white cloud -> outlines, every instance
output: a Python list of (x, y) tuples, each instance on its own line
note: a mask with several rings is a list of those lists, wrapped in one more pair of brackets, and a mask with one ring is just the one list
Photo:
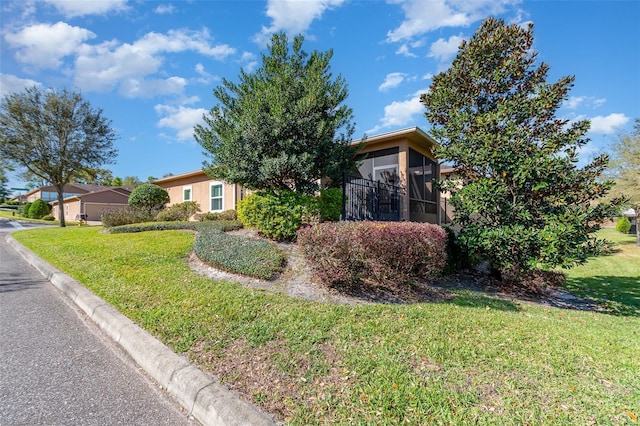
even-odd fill
[(394, 72), (387, 75), (384, 81), (378, 88), (379, 91), (386, 91), (392, 88), (398, 87), (405, 79), (406, 73)]
[(45, 2), (54, 6), (57, 10), (68, 18), (72, 17), (90, 15), (95, 14), (100, 15), (112, 12), (122, 11), (128, 9), (127, 0), (44, 0)]
[(343, 4), (345, 0), (308, 0), (304, 1), (296, 0), (268, 0), (266, 15), (272, 20), (272, 24), (268, 27), (263, 26), (261, 32), (253, 38), (257, 43), (264, 44), (270, 37), (275, 32), (282, 30), (289, 34), (293, 34), (304, 33), (315, 19), (319, 19), (326, 10), (331, 10), (337, 8)]
[(417, 57), (417, 55), (410, 51), (408, 45), (404, 43), (396, 50), (396, 52), (394, 53), (408, 57)]
[(119, 91), (123, 96), (131, 98), (150, 98), (160, 94), (169, 94), (178, 95), (183, 93), (187, 82), (184, 78), (174, 76), (166, 79), (140, 79), (132, 78), (121, 81), (119, 88)]
[(445, 27), (458, 27), (467, 26), (474, 22), (491, 15), (495, 15), (504, 11), (506, 6), (519, 3), (521, 0), (478, 0), (470, 1), (448, 0), (389, 0), (388, 3), (400, 5), (405, 15), (405, 20), (395, 29), (387, 32), (387, 42), (398, 42), (411, 39), (437, 29)]
[(451, 36), (447, 41), (442, 38), (438, 39), (437, 41), (431, 44), (429, 53), (427, 57), (433, 57), (437, 59), (440, 63), (447, 62), (457, 54), (460, 44), (465, 38), (461, 35), (456, 36)]
[(394, 101), (390, 104), (384, 107), (384, 115), (379, 124), (366, 132), (368, 134), (375, 133), (385, 128), (405, 126), (413, 121), (415, 115), (424, 111), (424, 107), (420, 101), (420, 95), (428, 90), (425, 89), (414, 93), (411, 99), (404, 101)]
[(613, 113), (606, 116), (597, 116), (590, 118), (591, 124), (590, 132), (594, 133), (605, 134), (612, 134), (616, 132), (616, 130), (623, 126), (629, 122), (630, 118), (621, 113)]
[(54, 69), (60, 67), (64, 57), (76, 54), (84, 41), (97, 37), (94, 33), (86, 29), (69, 25), (63, 22), (58, 22), (54, 24), (37, 24), (26, 27), (15, 33), (8, 33), (4, 36), (8, 44), (16, 50), (15, 57), (20, 62), (44, 69)]
[(158, 5), (153, 11), (157, 14), (171, 14), (175, 12), (176, 10), (174, 6), (170, 4), (161, 4), (163, 5)]
[(583, 105), (586, 107), (596, 108), (602, 106), (606, 101), (606, 99), (602, 98), (589, 97), (585, 96), (573, 96), (563, 102), (562, 107), (569, 109), (576, 109)]
[(163, 116), (156, 125), (161, 128), (168, 128), (174, 130), (179, 141), (186, 141), (193, 139), (194, 128), (196, 124), (201, 124), (203, 115), (207, 112), (204, 108), (187, 108), (183, 106), (176, 107), (168, 105), (158, 104), (154, 108), (157, 113)]
[(156, 94), (170, 93), (174, 95), (180, 87), (184, 87), (182, 79), (178, 80), (174, 77), (164, 80), (155, 80), (148, 84), (142, 81), (148, 76), (159, 72), (164, 60), (163, 54), (187, 51), (192, 51), (221, 60), (235, 53), (235, 49), (225, 44), (211, 45), (208, 30), (203, 30), (198, 32), (183, 30), (172, 30), (165, 34), (150, 32), (132, 44), (126, 43), (121, 44), (116, 41), (111, 41), (92, 46), (84, 44), (76, 60), (76, 85), (84, 90), (97, 91), (109, 91), (120, 85), (120, 92), (126, 96), (149, 95), (147, 88), (159, 90)]
[(200, 77), (195, 80), (199, 83), (206, 84), (208, 84), (216, 80), (220, 80), (220, 78), (207, 72), (204, 67), (201, 63), (197, 63), (195, 67), (195, 71)]
[(14, 75), (0, 73), (0, 97), (3, 97), (11, 93), (21, 92), (29, 87), (36, 86), (40, 87), (42, 85), (38, 82), (30, 79), (23, 79), (18, 77)]

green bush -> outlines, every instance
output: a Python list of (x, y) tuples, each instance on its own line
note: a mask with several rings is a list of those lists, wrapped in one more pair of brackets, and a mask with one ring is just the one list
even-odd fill
[(106, 227), (111, 227), (153, 221), (155, 218), (155, 213), (135, 208), (127, 207), (107, 210), (101, 212), (101, 222)]
[(204, 232), (210, 231), (213, 232), (225, 232), (242, 228), (242, 224), (238, 221), (217, 221), (213, 222), (157, 222), (139, 223), (110, 227), (109, 232), (113, 234), (120, 233), (132, 233), (148, 231), (171, 230), (190, 230)]
[(42, 220), (47, 221), (55, 221), (56, 219), (50, 214), (47, 215), (42, 218)]
[(45, 202), (41, 199), (36, 199), (30, 206), (28, 212), (28, 217), (34, 219), (40, 219), (47, 215), (51, 212), (51, 207)]
[(343, 197), (342, 190), (337, 188), (328, 188), (330, 189), (321, 190), (318, 199), (318, 204), (320, 216), (322, 222), (336, 222), (340, 220), (342, 209), (342, 199)]
[(237, 220), (237, 214), (236, 210), (227, 210), (220, 212), (209, 212), (199, 215), (199, 221), (206, 221), (229, 220)]
[(318, 214), (318, 208), (316, 200), (312, 197), (291, 191), (283, 191), (277, 195), (263, 192), (252, 194), (238, 203), (238, 217), (244, 226), (258, 229), (260, 233), (269, 238), (279, 241), (295, 240), (297, 231), (304, 224), (311, 223)]
[(30, 202), (26, 202), (20, 207), (20, 211), (19, 212), (20, 216), (27, 218), (29, 217), (29, 210), (31, 206), (32, 203)]
[(170, 199), (167, 191), (159, 186), (152, 184), (142, 184), (134, 189), (129, 196), (128, 201), (129, 206), (133, 208), (157, 213), (164, 208), (165, 204), (169, 203)]
[(621, 216), (618, 220), (616, 224), (616, 230), (622, 233), (628, 234), (630, 231), (632, 226), (630, 220), (625, 216)]
[(301, 229), (298, 234), (298, 243), (316, 275), (329, 286), (341, 285), (352, 286), (360, 285), (365, 280), (392, 287), (404, 284), (418, 278), (426, 279), (442, 274), (447, 262), (447, 233), (443, 228), (432, 224), (407, 222), (339, 222), (337, 223), (324, 223)]
[(209, 230), (198, 233), (194, 245), (194, 250), (200, 259), (211, 264), (216, 267), (227, 271), (264, 279), (271, 279), (281, 270), (284, 262), (284, 256), (276, 247), (264, 240), (228, 234)]
[(188, 221), (190, 217), (200, 211), (198, 203), (194, 201), (182, 202), (184, 203), (175, 204), (157, 214), (156, 219), (158, 221)]

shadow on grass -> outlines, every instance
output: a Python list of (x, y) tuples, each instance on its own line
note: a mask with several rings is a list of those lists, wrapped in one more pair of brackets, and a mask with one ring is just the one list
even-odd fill
[(593, 300), (602, 306), (610, 314), (621, 316), (640, 316), (640, 277), (595, 276), (591, 277), (579, 278), (568, 278), (565, 289), (578, 296)]
[(491, 295), (484, 293), (467, 290), (456, 292), (456, 297), (447, 302), (457, 306), (475, 308), (500, 310), (501, 311), (511, 311), (515, 312), (521, 310), (517, 303), (507, 300), (501, 299)]

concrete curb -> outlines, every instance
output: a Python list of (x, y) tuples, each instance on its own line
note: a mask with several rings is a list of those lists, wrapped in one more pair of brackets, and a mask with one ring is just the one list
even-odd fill
[(149, 375), (184, 407), (188, 413), (204, 425), (277, 425), (275, 421), (251, 404), (240, 399), (210, 376), (200, 370), (181, 357), (106, 302), (95, 295), (78, 282), (52, 266), (23, 246), (8, 233), (6, 239), (9, 245), (79, 307), (84, 312), (112, 339), (120, 345)]

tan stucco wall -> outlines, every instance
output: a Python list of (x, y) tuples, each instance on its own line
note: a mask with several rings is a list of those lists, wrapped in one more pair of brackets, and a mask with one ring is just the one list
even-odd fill
[(211, 207), (210, 198), (210, 188), (213, 183), (223, 183), (223, 203), (222, 210), (235, 210), (237, 201), (240, 197), (239, 187), (233, 184), (229, 184), (219, 180), (211, 179), (203, 173), (198, 175), (175, 179), (168, 182), (160, 182), (156, 183), (168, 192), (170, 199), (168, 206), (184, 202), (182, 190), (186, 187), (191, 187), (192, 196), (190, 201), (196, 201), (199, 205), (202, 212), (209, 212)]

